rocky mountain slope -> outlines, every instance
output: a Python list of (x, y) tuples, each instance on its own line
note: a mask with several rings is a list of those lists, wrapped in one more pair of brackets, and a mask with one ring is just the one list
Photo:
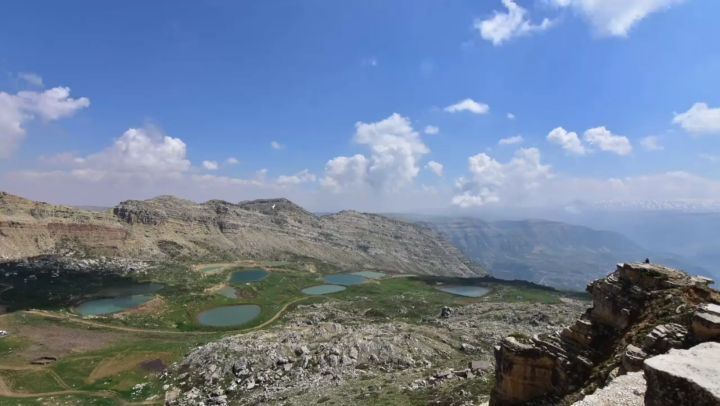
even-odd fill
[(504, 279), (520, 279), (564, 289), (582, 290), (588, 282), (606, 275), (608, 269), (618, 262), (630, 258), (641, 260), (651, 255), (647, 250), (620, 234), (559, 222), (540, 220), (502, 221), (485, 221), (477, 218), (435, 217), (410, 217), (423, 226), (434, 229), (459, 249), (469, 258), (485, 267), (494, 276)]
[[(555, 333), (530, 336), (516, 334), (506, 338), (495, 348), (496, 366), (496, 382), (490, 405), (546, 404), (559, 405), (570, 404), (606, 385), (603, 389), (577, 403), (584, 406), (612, 404), (639, 405), (720, 405), (720, 388), (717, 384), (720, 368), (717, 362), (720, 344), (707, 342), (720, 340), (720, 293), (708, 287), (710, 280), (700, 277), (691, 277), (680, 271), (652, 264), (620, 264), (614, 274), (588, 285), (594, 304), (571, 326)], [(643, 375), (622, 375), (643, 370)]]
[(82, 258), (112, 257), (145, 260), (226, 260), (245, 258), (311, 260), (341, 268), (384, 270), (388, 272), (466, 276), (484, 275), (484, 271), (469, 261), (455, 248), (432, 231), (415, 225), (377, 215), (347, 211), (319, 217), (284, 199), (259, 200), (235, 204), (215, 199), (201, 204), (168, 196), (142, 201), (124, 201), (109, 211), (99, 212), (35, 202), (5, 193), (0, 193), (0, 259), (9, 260), (45, 255), (58, 255)]

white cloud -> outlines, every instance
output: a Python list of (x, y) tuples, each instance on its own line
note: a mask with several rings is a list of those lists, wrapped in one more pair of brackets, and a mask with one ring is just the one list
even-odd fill
[(519, 144), (524, 142), (524, 138), (520, 135), (516, 135), (516, 136), (507, 137), (505, 138), (501, 138), (498, 142), (499, 145), (510, 145)]
[(552, 26), (553, 22), (546, 18), (539, 24), (532, 24), (527, 17), (527, 11), (512, 0), (501, 0), (507, 11), (506, 13), (499, 12), (495, 12), (493, 17), (483, 20), (477, 19), (474, 23), (474, 27), (480, 34), (482, 38), (493, 43), (493, 45), (498, 46), (507, 41), (513, 38), (529, 34), (546, 30)]
[(71, 116), (79, 110), (88, 107), (90, 103), (89, 99), (83, 97), (76, 99), (70, 98), (70, 89), (66, 87), (56, 87), (42, 92), (28, 91), (21, 91), (14, 95), (0, 91), (0, 159), (7, 158), (15, 151), (25, 135), (24, 124), (36, 118), (52, 121)]
[(443, 164), (440, 163), (435, 161), (430, 161), (426, 164), (426, 168), (438, 176), (441, 177), (443, 176), (444, 168)]
[(455, 104), (448, 106), (444, 109), (447, 112), (453, 113), (467, 111), (476, 114), (484, 114), (488, 113), (489, 109), (488, 105), (483, 103), (479, 103), (470, 98), (467, 98)]
[(345, 190), (357, 188), (365, 186), (367, 181), (369, 162), (367, 158), (359, 153), (351, 157), (339, 156), (328, 161), (325, 166), (325, 176), (321, 182), (323, 186), (337, 192)]
[(439, 127), (430, 125), (429, 125), (425, 127), (424, 132), (425, 134), (430, 135), (435, 135), (439, 133), (440, 131)]
[(202, 163), (203, 168), (204, 168), (207, 170), (217, 170), (219, 167), (218, 163), (215, 161), (204, 160)]
[(472, 156), (468, 159), (470, 175), (469, 179), (461, 178), (457, 180), (456, 187), (460, 190), (452, 199), (452, 203), (461, 207), (481, 206), (486, 204), (506, 201), (510, 203), (520, 201), (530, 192), (540, 187), (544, 182), (552, 177), (551, 167), (541, 163), (540, 151), (535, 148), (525, 148), (517, 151), (512, 159), (504, 164), (483, 153)]
[(640, 140), (641, 146), (646, 150), (650, 151), (654, 151), (663, 150), (664, 148), (660, 143), (659, 137), (655, 136), (646, 136)]
[(694, 104), (688, 111), (680, 114), (676, 114), (672, 122), (679, 125), (686, 131), (694, 135), (713, 134), (720, 134), (720, 107), (716, 108), (710, 108), (705, 102), (699, 102)]
[(508, 119), (513, 120), (517, 117), (512, 113), (508, 112), (506, 116)]
[(22, 72), (18, 74), (19, 78), (29, 84), (29, 85), (42, 88), (44, 85), (43, 79), (40, 75), (30, 72)]
[(603, 151), (610, 152), (620, 155), (629, 155), (632, 151), (632, 145), (627, 137), (613, 134), (604, 127), (598, 127), (586, 130), (584, 136), (585, 141)]
[(650, 14), (667, 9), (676, 4), (682, 3), (682, 0), (570, 0), (549, 0), (555, 5), (561, 7), (570, 7), (589, 21), (596, 33), (602, 36), (627, 36), (632, 27)]
[(305, 169), (293, 175), (282, 175), (277, 178), (277, 183), (284, 186), (289, 185), (299, 185), (299, 184), (315, 182), (317, 177), (307, 169)]
[(577, 155), (585, 155), (587, 151), (576, 133), (566, 131), (563, 127), (558, 127), (549, 132), (546, 140), (561, 146), (568, 154)]
[(285, 145), (282, 144), (276, 141), (271, 141), (270, 146), (271, 144), (271, 148), (277, 150), (285, 148)]
[(344, 190), (362, 185), (371, 187), (378, 191), (394, 191), (410, 185), (419, 172), (419, 160), (430, 151), (422, 141), (419, 135), (412, 127), (408, 119), (396, 113), (385, 119), (374, 123), (356, 122), (356, 132), (354, 140), (357, 144), (368, 146), (371, 152), (369, 159), (359, 154), (352, 157), (338, 157), (331, 160), (326, 164), (325, 175), (321, 183), (332, 190)]
[(231, 157), (227, 158), (226, 161), (225, 161), (227, 165), (235, 165), (239, 164), (240, 161), (236, 158), (235, 157)]

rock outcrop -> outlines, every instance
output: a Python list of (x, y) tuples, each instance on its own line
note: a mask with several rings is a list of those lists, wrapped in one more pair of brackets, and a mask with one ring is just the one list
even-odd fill
[(104, 257), (151, 261), (166, 260), (220, 261), (242, 259), (310, 260), (340, 268), (381, 270), (385, 272), (465, 276), (480, 276), (485, 274), (484, 270), (468, 261), (459, 251), (429, 229), (377, 215), (347, 211), (325, 216), (314, 215), (286, 199), (268, 199), (234, 204), (216, 199), (200, 204), (168, 196), (142, 201), (126, 201), (103, 213), (32, 201), (0, 192), (0, 260), (15, 260), (44, 255), (51, 255), (86, 259)]
[(709, 281), (705, 278), (692, 277), (678, 270), (651, 264), (620, 264), (615, 272), (590, 284), (587, 289), (593, 300), (593, 305), (571, 326), (556, 333), (527, 337), (516, 335), (505, 338), (495, 349), (496, 363), (496, 381), (490, 405), (515, 405), (530, 403), (569, 404), (609, 382), (617, 375), (642, 369), (645, 359), (668, 351), (674, 348), (686, 348), (715, 337), (718, 305), (720, 294), (709, 287)]
[(644, 368), (644, 375), (647, 382), (647, 390), (645, 394), (645, 404), (651, 406), (720, 405), (720, 344), (713, 342), (707, 342), (685, 350), (672, 350), (668, 353), (651, 358), (645, 361)]

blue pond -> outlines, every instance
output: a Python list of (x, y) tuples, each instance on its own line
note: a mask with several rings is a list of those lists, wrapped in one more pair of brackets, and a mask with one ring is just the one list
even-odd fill
[(347, 286), (360, 284), (366, 281), (365, 277), (359, 275), (346, 273), (348, 274), (339, 274), (327, 275), (323, 277), (324, 281), (329, 284), (339, 285), (343, 285)]
[(302, 289), (302, 293), (309, 295), (320, 295), (334, 293), (346, 290), (346, 286), (332, 285), (320, 285), (316, 286), (310, 287)]
[(379, 279), (384, 278), (386, 274), (381, 272), (369, 271), (361, 271), (359, 272), (353, 272), (352, 275), (355, 275), (363, 277), (369, 279)]
[(485, 295), (489, 293), (491, 289), (487, 288), (478, 286), (443, 286), (436, 289), (448, 293), (460, 296), (477, 298)]
[(230, 278), (230, 284), (240, 284), (260, 281), (266, 278), (270, 274), (266, 270), (259, 268), (253, 268), (249, 269), (246, 269), (233, 272)]
[(204, 326), (215, 327), (231, 327), (244, 325), (258, 317), (261, 312), (261, 308), (257, 305), (248, 304), (244, 305), (237, 305), (217, 307), (212, 309), (207, 310), (199, 314), (197, 318), (199, 323)]
[(111, 314), (128, 310), (139, 306), (147, 302), (153, 298), (154, 294), (162, 288), (161, 284), (142, 284), (127, 286), (121, 286), (109, 288), (100, 291), (98, 295), (104, 297), (85, 301), (72, 310), (84, 316), (94, 316)]

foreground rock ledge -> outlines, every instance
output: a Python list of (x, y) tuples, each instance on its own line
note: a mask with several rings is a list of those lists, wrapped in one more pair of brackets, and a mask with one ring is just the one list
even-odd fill
[(645, 396), (645, 404), (652, 406), (713, 405), (720, 405), (720, 343), (708, 342), (696, 346), (688, 350), (672, 350), (667, 354), (654, 357), (645, 361), (644, 368), (645, 378), (647, 382), (647, 390)]
[(490, 405), (552, 404), (556, 405), (571, 404), (605, 385), (618, 375), (640, 370), (646, 358), (666, 353), (673, 348), (685, 349), (714, 337), (720, 329), (716, 319), (720, 293), (710, 288), (708, 279), (690, 276), (681, 271), (653, 264), (619, 264), (615, 272), (590, 284), (587, 289), (593, 300), (593, 307), (589, 309), (571, 326), (559, 332), (528, 337), (519, 334), (506, 338), (495, 348), (496, 366), (496, 383), (492, 393)]

